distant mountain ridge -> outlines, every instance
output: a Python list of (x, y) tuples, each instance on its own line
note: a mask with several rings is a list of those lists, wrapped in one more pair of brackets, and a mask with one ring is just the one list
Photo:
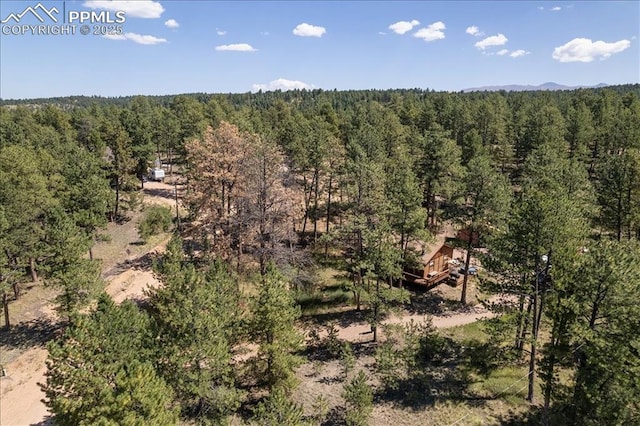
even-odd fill
[(464, 92), (481, 91), (542, 91), (571, 90), (586, 88), (600, 88), (610, 86), (606, 83), (602, 83), (592, 86), (569, 86), (558, 84), (554, 82), (548, 82), (536, 86), (530, 85), (519, 85), (515, 84), (511, 85), (493, 86), (483, 86), (481, 87), (464, 89)]

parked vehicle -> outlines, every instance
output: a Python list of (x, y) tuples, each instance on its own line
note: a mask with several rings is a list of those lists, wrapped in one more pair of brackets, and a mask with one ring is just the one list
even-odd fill
[[(469, 275), (476, 275), (478, 271), (478, 268), (474, 266), (470, 266), (468, 272)], [(459, 270), (459, 271), (461, 274), (465, 274), (466, 272), (465, 268), (463, 265)]]
[(456, 286), (459, 284), (458, 282), (460, 278), (460, 273), (454, 270), (451, 270), (449, 276), (449, 278), (447, 280), (447, 284), (448, 284), (455, 287)]
[(163, 169), (156, 168), (152, 170), (151, 171), (149, 175), (149, 179), (153, 181), (157, 181), (161, 182), (164, 178), (165, 177), (165, 173)]

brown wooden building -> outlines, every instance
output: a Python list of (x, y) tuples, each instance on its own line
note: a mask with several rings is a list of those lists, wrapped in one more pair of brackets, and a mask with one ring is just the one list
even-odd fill
[(454, 248), (446, 244), (442, 244), (426, 256), (427, 261), (426, 262), (423, 269), (418, 269), (408, 270), (404, 272), (405, 280), (416, 283), (416, 284), (435, 285), (449, 278), (449, 261), (453, 260)]

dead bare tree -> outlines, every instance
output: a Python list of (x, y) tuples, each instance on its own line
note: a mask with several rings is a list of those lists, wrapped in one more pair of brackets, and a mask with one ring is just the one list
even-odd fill
[(203, 137), (187, 143), (188, 179), (186, 201), (206, 243), (214, 256), (229, 259), (235, 257), (237, 268), (241, 268), (241, 258), (245, 251), (251, 253), (259, 265), (261, 273), (265, 274), (267, 264), (271, 261), (287, 259), (293, 241), (297, 239), (294, 230), (294, 218), (300, 214), (302, 203), (299, 192), (284, 160), (284, 156), (273, 142), (250, 133), (241, 131), (233, 125), (223, 121), (217, 129), (208, 128)]

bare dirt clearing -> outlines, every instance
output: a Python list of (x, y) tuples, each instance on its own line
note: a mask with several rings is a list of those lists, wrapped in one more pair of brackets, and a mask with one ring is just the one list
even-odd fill
[(2, 387), (0, 399), (0, 425), (29, 425), (33, 424), (42, 425), (48, 424), (49, 414), (47, 407), (40, 401), (44, 396), (37, 384), (43, 381), (46, 368), (45, 362), (48, 352), (44, 347), (38, 347), (27, 351), (6, 367), (8, 375), (0, 381)]
[(151, 271), (152, 263), (152, 259), (164, 251), (170, 239), (165, 237), (160, 243), (147, 253), (140, 257), (131, 261), (128, 260), (124, 262), (128, 268), (109, 279), (109, 283), (105, 290), (113, 299), (117, 303), (121, 303), (125, 300), (129, 299), (134, 300), (140, 300), (145, 297), (144, 291), (149, 288), (155, 288), (161, 284)]

